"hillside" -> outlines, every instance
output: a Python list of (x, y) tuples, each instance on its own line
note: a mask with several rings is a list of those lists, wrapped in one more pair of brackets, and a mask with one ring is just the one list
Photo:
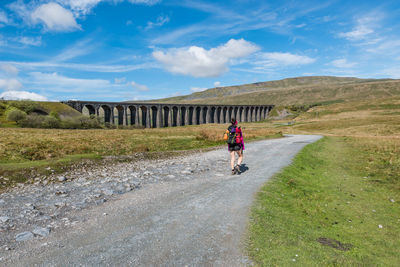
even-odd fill
[(331, 101), (338, 101), (359, 100), (367, 98), (373, 99), (400, 95), (400, 80), (384, 79), (363, 79), (344, 77), (318, 76), (313, 76), (309, 77), (303, 77), (291, 78), (275, 81), (264, 82), (234, 86), (214, 88), (184, 96), (153, 100), (151, 102), (176, 103), (199, 104), (205, 103), (212, 104), (270, 104), (279, 105), (308, 104)]
[(50, 102), (28, 101), (10, 101), (0, 100), (0, 126), (5, 127), (14, 127), (16, 126), (15, 122), (11, 122), (6, 120), (6, 114), (9, 109), (17, 108), (29, 114), (34, 113), (42, 115), (47, 115), (53, 112), (62, 118), (66, 118), (77, 117), (82, 114), (71, 107), (65, 104), (58, 102)]

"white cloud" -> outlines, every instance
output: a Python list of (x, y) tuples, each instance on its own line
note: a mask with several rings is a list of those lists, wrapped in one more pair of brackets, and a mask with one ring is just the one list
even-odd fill
[(168, 16), (164, 16), (163, 15), (159, 16), (156, 20), (156, 22), (152, 22), (150, 21), (148, 22), (146, 28), (145, 26), (145, 30), (148, 30), (155, 27), (159, 27), (165, 24), (166, 22), (167, 24), (170, 20)]
[(72, 9), (76, 16), (88, 14), (96, 5), (102, 1), (103, 0), (71, 0), (67, 1), (63, 0), (59, 0), (60, 4), (66, 4)]
[(247, 56), (255, 51), (259, 50), (259, 47), (242, 39), (237, 40), (231, 39), (225, 44), (209, 50), (196, 46), (192, 46), (188, 48), (179, 48), (171, 49), (165, 52), (159, 51), (154, 51), (153, 54), (154, 58), (163, 64), (166, 69), (170, 72), (198, 77), (213, 77), (218, 76), (227, 71), (230, 60)]
[(13, 39), (15, 40), (15, 41), (24, 45), (31, 46), (40, 46), (42, 43), (42, 39), (39, 35), (39, 37), (29, 37), (24, 36)]
[(273, 52), (271, 53), (262, 53), (257, 56), (261, 60), (255, 61), (255, 65), (257, 65), (261, 67), (261, 68), (268, 67), (290, 66), (299, 65), (304, 65), (309, 64), (315, 62), (315, 59), (307, 56), (299, 55), (288, 53)]
[(142, 85), (137, 83), (133, 81), (130, 83), (133, 88), (138, 90), (141, 91), (149, 91), (149, 89), (146, 85)]
[(84, 55), (88, 54), (96, 48), (96, 45), (91, 43), (93, 39), (87, 38), (80, 40), (75, 43), (71, 46), (62, 51), (60, 54), (55, 57), (52, 61), (59, 62), (61, 62)]
[(347, 32), (343, 32), (339, 33), (339, 37), (345, 38), (351, 41), (357, 41), (365, 39), (375, 32), (374, 28), (376, 28), (379, 20), (380, 20), (381, 16), (380, 14), (370, 14), (365, 16), (358, 19), (355, 26), (351, 31)]
[(0, 70), (1, 70), (7, 74), (10, 75), (16, 76), (18, 73), (19, 72), (17, 68), (11, 64), (9, 64), (3, 63), (5, 64), (0, 64)]
[(1, 23), (5, 24), (9, 24), (9, 20), (7, 15), (4, 11), (0, 11), (0, 25)]
[(221, 82), (220, 81), (216, 81), (215, 83), (214, 81), (214, 87), (220, 87), (221, 86)]
[(53, 31), (73, 31), (81, 28), (77, 23), (72, 12), (68, 10), (56, 3), (51, 2), (49, 3), (41, 5), (34, 10), (31, 15), (32, 22), (35, 24), (41, 23), (45, 25), (48, 30)]
[(194, 93), (196, 92), (199, 92), (207, 90), (207, 88), (193, 87), (192, 88), (191, 86), (190, 91)]
[(42, 101), (46, 101), (49, 100), (45, 97), (38, 94), (32, 92), (22, 91), (7, 91), (0, 94), (0, 99), (11, 100), (25, 100)]
[(347, 59), (336, 59), (338, 60), (333, 60), (330, 64), (335, 67), (340, 68), (351, 68), (358, 64), (356, 63), (352, 63), (347, 61)]
[(8, 91), (14, 91), (18, 90), (23, 87), (22, 86), (21, 82), (14, 78), (10, 78), (12, 79), (0, 79), (0, 89), (2, 89)]
[(72, 78), (60, 75), (57, 73), (50, 73), (32, 72), (30, 74), (29, 83), (38, 87), (39, 88), (48, 88), (48, 90), (59, 92), (84, 92), (93, 91), (91, 92), (101, 91), (105, 89), (109, 89), (114, 86), (107, 80), (97, 79), (82, 79)]

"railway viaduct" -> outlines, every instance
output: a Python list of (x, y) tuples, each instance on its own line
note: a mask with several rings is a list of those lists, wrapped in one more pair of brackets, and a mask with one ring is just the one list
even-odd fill
[(149, 103), (145, 102), (142, 103), (114, 102), (79, 101), (72, 100), (62, 102), (68, 105), (80, 112), (87, 115), (95, 115), (100, 117), (106, 123), (118, 125), (133, 125), (142, 126), (146, 128), (153, 128), (202, 124), (209, 123), (226, 123), (230, 122), (231, 118), (235, 118), (240, 122), (251, 122), (263, 120), (267, 117), (274, 105), (220, 105), (176, 104)]

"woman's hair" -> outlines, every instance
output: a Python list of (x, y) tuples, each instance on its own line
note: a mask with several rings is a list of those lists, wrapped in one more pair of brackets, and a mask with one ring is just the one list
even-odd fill
[(236, 119), (234, 118), (232, 118), (231, 121), (232, 125), (236, 125), (237, 123)]

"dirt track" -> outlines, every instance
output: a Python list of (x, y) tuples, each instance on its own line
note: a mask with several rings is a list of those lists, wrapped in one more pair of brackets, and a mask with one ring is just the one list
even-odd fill
[[(307, 144), (318, 140), (320, 136), (297, 135), (279, 139), (254, 142), (246, 145), (244, 172), (240, 175), (231, 176), (228, 163), (229, 155), (225, 148), (196, 155), (191, 155), (178, 162), (174, 162), (173, 172), (168, 167), (172, 160), (166, 161), (164, 173), (181, 179), (167, 180), (146, 184), (139, 189), (119, 195), (114, 199), (97, 206), (92, 206), (69, 214), (75, 218), (82, 218), (81, 222), (69, 227), (54, 229), (47, 238), (35, 239), (21, 243), (13, 251), (0, 251), (1, 265), (30, 266), (34, 265), (57, 266), (74, 266), (78, 265), (91, 266), (105, 265), (166, 266), (243, 266), (251, 264), (243, 252), (243, 240), (248, 218), (249, 208), (257, 191), (272, 175), (291, 162), (293, 156)], [(197, 172), (184, 171), (194, 163), (199, 168), (207, 171)]]

